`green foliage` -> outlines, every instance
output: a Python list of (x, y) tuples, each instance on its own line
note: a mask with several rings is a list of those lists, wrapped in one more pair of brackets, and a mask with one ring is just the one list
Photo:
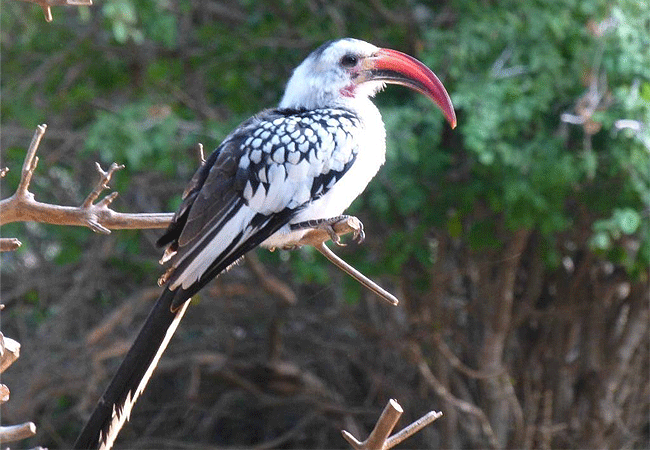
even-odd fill
[(116, 113), (108, 112), (98, 112), (96, 120), (89, 129), (85, 145), (87, 151), (99, 154), (101, 161), (109, 164), (114, 161), (123, 161), (133, 170), (139, 171), (145, 168), (171, 172), (173, 160), (166, 156), (171, 153), (171, 149), (180, 144), (178, 136), (178, 119), (167, 105), (129, 104)]
[[(648, 213), (650, 206), (650, 141), (649, 137), (650, 109), (650, 44), (647, 19), (650, 15), (650, 6), (642, 2), (625, 1), (610, 9), (608, 2), (503, 2), (493, 4), (459, 1), (453, 4), (460, 12), (457, 23), (447, 29), (428, 29), (421, 58), (442, 76), (458, 112), (459, 125), (450, 138), (462, 140), (459, 147), (440, 142), (440, 114), (422, 108), (420, 103), (383, 110), (390, 136), (386, 187), (372, 189), (368, 203), (379, 212), (401, 221), (414, 214), (430, 225), (447, 230), (452, 236), (465, 239), (475, 249), (500, 245), (495, 220), (502, 221), (507, 230), (535, 229), (551, 242), (559, 232), (584, 225), (585, 217), (577, 215), (581, 208), (598, 219), (593, 222), (591, 246), (611, 250), (621, 235), (632, 235), (647, 247)], [(589, 113), (581, 110), (592, 89), (599, 89), (599, 101)], [(417, 248), (425, 244), (409, 246), (393, 235), (401, 243), (395, 247), (388, 241), (385, 249), (395, 263), (395, 248)], [(563, 112), (586, 118), (582, 126), (561, 122)], [(628, 120), (636, 129), (620, 129), (622, 119)], [(638, 251), (635, 268), (647, 263)], [(493, 215), (484, 219), (486, 205)]]

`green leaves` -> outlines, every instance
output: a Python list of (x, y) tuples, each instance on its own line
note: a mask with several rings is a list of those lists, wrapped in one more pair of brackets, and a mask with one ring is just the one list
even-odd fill
[(142, 170), (146, 167), (162, 170), (169, 170), (169, 159), (170, 149), (178, 145), (178, 119), (172, 112), (168, 105), (131, 104), (126, 106), (116, 113), (100, 111), (96, 120), (89, 130), (85, 145), (87, 151), (98, 152), (103, 162), (124, 161), (131, 170)]
[(637, 232), (641, 226), (642, 220), (640, 213), (630, 208), (615, 208), (611, 217), (607, 219), (602, 219), (595, 222), (593, 228), (595, 232), (591, 240), (592, 246), (599, 249), (610, 249), (613, 243), (612, 241), (620, 239), (623, 235), (631, 235)]
[(118, 43), (123, 44), (130, 39), (137, 44), (143, 43), (144, 35), (137, 25), (138, 20), (134, 4), (128, 0), (109, 0), (103, 6), (103, 12), (105, 17), (111, 24), (114, 38)]
[[(586, 227), (591, 230), (591, 248), (610, 249), (618, 245), (618, 236), (628, 236), (644, 247), (647, 241), (648, 215), (638, 211), (650, 210), (650, 54), (649, 5), (625, 0), (612, 9), (605, 1), (573, 2), (510, 2), (477, 6), (474, 1), (455, 2), (459, 15), (451, 27), (427, 30), (423, 53), (418, 56), (438, 72), (450, 92), (459, 117), (459, 128), (448, 134), (454, 143), (451, 148), (441, 144), (441, 129), (435, 116), (407, 103), (383, 111), (390, 139), (385, 190), (390, 192), (389, 214), (404, 225), (412, 217), (431, 227), (445, 228), (452, 237), (466, 240), (474, 249), (500, 245), (494, 223), (506, 230), (535, 229), (550, 243), (541, 247), (551, 251), (558, 234)], [(564, 119), (564, 113), (573, 117), (573, 122)]]

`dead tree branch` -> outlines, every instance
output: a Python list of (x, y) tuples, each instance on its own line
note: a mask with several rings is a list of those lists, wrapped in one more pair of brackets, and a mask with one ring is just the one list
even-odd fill
[(483, 432), (488, 440), (489, 448), (495, 449), (500, 447), (493, 429), (484, 411), (478, 407), (453, 395), (436, 377), (422, 355), (420, 347), (413, 343), (407, 351), (416, 364), (423, 379), (435, 393), (457, 409), (476, 418), (480, 424)]
[(297, 301), (297, 296), (290, 286), (279, 279), (267, 271), (255, 253), (251, 252), (247, 257), (247, 263), (262, 285), (263, 288), (268, 292), (278, 296), (288, 305), (295, 305)]
[[(36, 425), (32, 422), (27, 422), (22, 424), (10, 426), (0, 426), (0, 442), (3, 443), (21, 440), (32, 436), (36, 434)], [(0, 331), (0, 374), (4, 372), (20, 355), (20, 344), (13, 339), (4, 337)], [(10, 392), (6, 385), (0, 385), (0, 404), (9, 400)]]
[[(38, 126), (29, 147), (23, 164), (20, 182), (16, 191), (11, 197), (0, 201), (0, 226), (8, 223), (29, 221), (59, 225), (86, 226), (99, 233), (108, 234), (111, 229), (139, 229), (162, 228), (166, 227), (173, 217), (173, 213), (140, 213), (136, 214), (115, 212), (109, 207), (118, 194), (113, 192), (96, 202), (103, 191), (109, 188), (108, 184), (115, 172), (125, 166), (113, 163), (107, 171), (96, 165), (100, 178), (95, 187), (79, 207), (54, 205), (37, 201), (28, 189), (38, 163), (36, 152), (47, 127), (44, 123)], [(2, 238), (0, 242), (0, 250), (14, 250), (21, 244), (16, 238)]]
[(22, 424), (10, 426), (0, 426), (0, 441), (4, 443), (17, 441), (28, 438), (36, 434), (36, 425), (32, 422), (27, 422)]
[(20, 355), (20, 344), (16, 341), (10, 338), (4, 337), (0, 331), (0, 373), (3, 373)]
[(92, 0), (21, 0), (23, 1), (38, 4), (42, 8), (47, 22), (52, 22), (53, 18), (51, 10), (51, 6), (59, 6), (63, 5), (72, 6), (92, 6)]
[(22, 244), (17, 238), (0, 238), (0, 252), (10, 251), (14, 251), (19, 248)]
[(397, 305), (399, 301), (396, 297), (375, 283), (335, 254), (323, 242), (320, 244), (314, 247), (337, 267), (349, 275), (363, 286), (379, 296), (381, 298), (393, 305)]
[(485, 372), (473, 369), (464, 364), (454, 353), (444, 341), (440, 333), (441, 332), (435, 332), (432, 337), (433, 341), (440, 352), (446, 359), (448, 361), (449, 365), (470, 378), (477, 379), (482, 379), (491, 378), (499, 376), (505, 372), (505, 368), (501, 368), (491, 372)]
[(391, 399), (385, 408), (368, 438), (362, 442), (357, 439), (348, 431), (342, 430), (342, 435), (355, 450), (387, 450), (392, 448), (442, 416), (442, 412), (431, 411), (396, 434), (389, 438), (390, 434), (404, 411), (401, 407), (395, 400)]

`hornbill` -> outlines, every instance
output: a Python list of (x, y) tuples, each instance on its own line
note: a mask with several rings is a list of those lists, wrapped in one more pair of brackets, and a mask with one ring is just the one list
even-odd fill
[(446, 90), (435, 74), (419, 61), (401, 52), (380, 48), (360, 40), (347, 38), (325, 43), (314, 51), (294, 70), (278, 108), (263, 111), (244, 122), (227, 136), (194, 175), (185, 191), (182, 202), (166, 232), (158, 241), (159, 246), (167, 246), (163, 259), (171, 261), (171, 267), (163, 278), (164, 288), (136, 339), (77, 440), (74, 448), (110, 448), (138, 397), (143, 391), (188, 305), (190, 298), (216, 276), (257, 246), (285, 248), (295, 246), (307, 232), (316, 228), (326, 229), (334, 239), (332, 226), (345, 217), (341, 214), (365, 188), (385, 160), (385, 129), (379, 111), (370, 99), (388, 83), (407, 86), (429, 97), (438, 105), (452, 128), (456, 125), (455, 112)]

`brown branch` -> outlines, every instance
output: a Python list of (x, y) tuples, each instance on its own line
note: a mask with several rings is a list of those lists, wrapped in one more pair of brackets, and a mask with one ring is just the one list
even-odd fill
[[(33, 194), (28, 189), (38, 163), (36, 152), (47, 127), (44, 123), (38, 126), (35, 132), (24, 161), (19, 184), (15, 193), (7, 199), (0, 201), (0, 225), (15, 222), (24, 222), (29, 221), (59, 225), (86, 226), (99, 233), (108, 234), (111, 229), (139, 229), (162, 228), (167, 227), (173, 217), (173, 213), (144, 213), (136, 214), (115, 212), (109, 207), (118, 194), (113, 192), (96, 202), (103, 191), (109, 188), (108, 184), (116, 171), (125, 166), (113, 163), (106, 172), (96, 163), (96, 168), (100, 176), (97, 184), (79, 207), (61, 206), (36, 201)], [(4, 238), (0, 244), (0, 250), (14, 250), (20, 245), (19, 241)]]
[(342, 435), (351, 446), (356, 450), (387, 450), (392, 448), (442, 416), (441, 412), (432, 411), (406, 427), (396, 434), (389, 438), (390, 434), (404, 411), (401, 407), (395, 400), (391, 399), (388, 403), (377, 422), (375, 427), (366, 440), (362, 442), (357, 439), (348, 431), (342, 430)]
[(502, 367), (493, 371), (485, 372), (473, 369), (464, 364), (454, 353), (444, 341), (439, 332), (433, 332), (433, 340), (438, 349), (447, 360), (449, 365), (470, 378), (479, 379), (493, 378), (504, 373), (506, 368)]
[(349, 216), (345, 219), (332, 224), (332, 234), (321, 228), (316, 228), (311, 230), (307, 233), (298, 241), (286, 244), (285, 248), (297, 248), (306, 245), (312, 246), (338, 268), (349, 275), (363, 286), (393, 305), (397, 305), (400, 301), (393, 295), (379, 286), (356, 269), (347, 263), (331, 251), (324, 243), (332, 239), (334, 233), (338, 237), (349, 233), (353, 233), (355, 237), (363, 234), (363, 226), (359, 219), (353, 216)]
[(10, 251), (14, 251), (19, 248), (22, 244), (17, 238), (0, 238), (0, 252)]
[(19, 425), (7, 426), (0, 426), (0, 442), (4, 443), (16, 441), (28, 438), (36, 434), (36, 425), (32, 422), (27, 422)]
[(9, 400), (10, 396), (10, 392), (7, 386), (3, 384), (0, 384), (0, 404), (6, 403)]
[(327, 259), (362, 285), (379, 296), (381, 298), (393, 305), (397, 305), (399, 301), (396, 297), (375, 283), (335, 254), (323, 242), (315, 247), (320, 253), (324, 255)]
[(431, 411), (415, 421), (388, 439), (386, 448), (391, 448), (395, 446), (410, 437), (417, 432), (439, 418), (442, 417), (443, 413), (438, 411)]
[[(36, 428), (33, 422), (27, 422), (19, 425), (7, 426), (0, 426), (0, 443), (12, 442), (24, 439), (32, 436), (36, 434)], [(3, 373), (20, 355), (20, 343), (10, 338), (6, 338), (0, 331), (0, 373)], [(10, 392), (6, 385), (0, 383), (0, 403), (4, 403), (9, 400)], [(1, 310), (4, 305), (0, 305)]]
[(0, 374), (4, 372), (20, 355), (20, 344), (16, 341), (10, 338), (4, 337), (0, 331)]
[(59, 6), (63, 5), (74, 6), (92, 6), (92, 0), (21, 0), (23, 1), (38, 4), (42, 8), (47, 22), (52, 22), (53, 19), (51, 11), (51, 6)]
[(258, 279), (266, 291), (283, 299), (286, 304), (295, 305), (297, 301), (297, 296), (290, 286), (268, 272), (255, 253), (251, 252), (247, 257), (246, 262)]
[(489, 447), (494, 449), (499, 448), (499, 444), (493, 429), (486, 415), (483, 410), (476, 406), (455, 396), (437, 379), (424, 359), (420, 347), (413, 343), (408, 350), (409, 355), (413, 358), (419, 370), (420, 374), (432, 390), (451, 405), (460, 411), (473, 416), (478, 420), (485, 435), (488, 441)]
[(96, 326), (88, 332), (85, 338), (85, 346), (89, 347), (96, 344), (108, 335), (110, 335), (118, 325), (130, 325), (130, 322), (124, 323), (126, 319), (132, 320), (134, 314), (134, 310), (139, 307), (141, 303), (151, 302), (157, 298), (159, 294), (159, 289), (152, 287), (143, 289), (135, 293), (125, 300), (121, 306), (115, 310)]

